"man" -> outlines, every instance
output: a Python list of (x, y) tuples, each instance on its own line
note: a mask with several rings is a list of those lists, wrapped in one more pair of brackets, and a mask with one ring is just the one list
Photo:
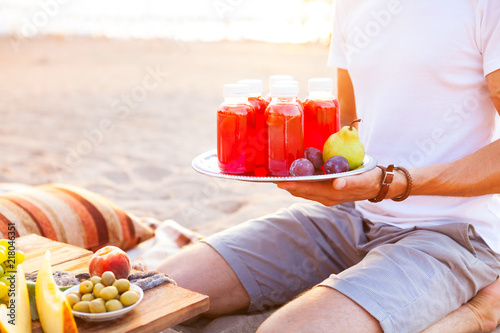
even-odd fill
[[(248, 222), (212, 237), (167, 260), (161, 267), (182, 285), (211, 296), (211, 314), (221, 314), (241, 310), (255, 311), (287, 303), (260, 326), (259, 332), (418, 332), (426, 329), (430, 332), (463, 332), (492, 331), (499, 322), (500, 312), (500, 202), (495, 194), (500, 192), (500, 141), (492, 142), (496, 109), (500, 113), (500, 6), (493, 0), (446, 0), (438, 1), (406, 0), (337, 0), (334, 36), (329, 64), (338, 68), (338, 94), (344, 126), (359, 117), (363, 119), (358, 132), (367, 152), (389, 171), (378, 167), (363, 174), (322, 183), (279, 183), (279, 187), (294, 195), (321, 203), (293, 206), (274, 215)], [(391, 163), (406, 168), (396, 168), (391, 184)]]

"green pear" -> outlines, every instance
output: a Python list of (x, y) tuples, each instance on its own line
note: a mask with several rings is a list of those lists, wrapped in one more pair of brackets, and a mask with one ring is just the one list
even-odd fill
[(350, 170), (355, 169), (362, 165), (365, 154), (365, 150), (363, 145), (359, 140), (359, 136), (357, 130), (353, 127), (354, 123), (362, 121), (359, 119), (352, 122), (350, 126), (345, 126), (328, 138), (324, 145), (323, 152), (323, 160), (326, 161), (334, 156), (342, 156), (346, 158), (349, 163)]

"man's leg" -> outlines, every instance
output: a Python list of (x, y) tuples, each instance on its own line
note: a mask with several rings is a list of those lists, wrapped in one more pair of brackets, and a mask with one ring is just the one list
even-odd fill
[(500, 323), (500, 278), (493, 283), (482, 290), (472, 299), (467, 303), (463, 305), (458, 309), (427, 329), (422, 333), (457, 333), (490, 332), (494, 330)]
[[(283, 307), (275, 313), (259, 328), (258, 333), (285, 331), (293, 332), (382, 332), (380, 325), (376, 319), (350, 299), (337, 291), (326, 287), (319, 287), (311, 290)], [(480, 291), (476, 297), (432, 326), (421, 333), (463, 333), (492, 332), (500, 323), (500, 278), (489, 286)]]
[(383, 332), (378, 321), (356, 303), (336, 290), (326, 287), (320, 286), (312, 289), (280, 309), (264, 322), (257, 332), (259, 333), (276, 332), (341, 332), (360, 333)]
[[(484, 286), (487, 281), (493, 282), (498, 275), (496, 259), (486, 248), (479, 244), (474, 249), (470, 243), (464, 242), (464, 247), (443, 233), (427, 230), (409, 230), (402, 239), (399, 231), (394, 234), (400, 238), (394, 243), (388, 243), (373, 248), (360, 263), (336, 275), (332, 275), (319, 285), (339, 291), (331, 296), (327, 289), (323, 292), (315, 289), (294, 301), (272, 316), (262, 327), (262, 332), (267, 332), (279, 327), (284, 327), (291, 331), (300, 332), (312, 327), (311, 331), (352, 332), (357, 330), (377, 333), (382, 328), (388, 332), (418, 332), (437, 322), (476, 294), (475, 286)], [(491, 302), (477, 301), (482, 296), (496, 289), (494, 284), (467, 305), (470, 309), (481, 310), (493, 303), (494, 294), (483, 298)], [(451, 235), (468, 236), (467, 225), (458, 224), (449, 226)], [(379, 230), (373, 229), (374, 234), (383, 234), (385, 226)], [(486, 262), (491, 263), (491, 268)]]
[(168, 258), (159, 266), (158, 270), (169, 274), (180, 286), (209, 296), (210, 298), (210, 309), (208, 315), (216, 316), (246, 309), (250, 303), (250, 298), (234, 272), (229, 265), (213, 248), (206, 244), (202, 243), (197, 243)]
[(274, 214), (246, 222), (206, 238), (199, 244), (195, 244), (168, 258), (160, 265), (159, 270), (172, 276), (180, 286), (208, 295), (211, 299), (211, 309), (208, 315), (220, 315), (242, 310), (252, 311), (263, 311), (282, 305), (324, 280), (333, 273), (337, 273), (359, 262), (363, 255), (357, 249), (357, 245), (366, 241), (364, 233), (364, 224), (360, 214), (355, 211), (352, 204), (340, 205), (334, 208), (307, 204), (309, 205), (293, 205)]

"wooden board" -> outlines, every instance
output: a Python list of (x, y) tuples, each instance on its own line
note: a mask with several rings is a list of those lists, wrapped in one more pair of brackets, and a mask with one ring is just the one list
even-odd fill
[(93, 254), (91, 251), (74, 246), (58, 242), (33, 234), (27, 236), (21, 237), (16, 240), (16, 249), (18, 248), (25, 253), (26, 259), (23, 265), (23, 270), (27, 273), (37, 272), (40, 266), (44, 256), (47, 251), (51, 251), (51, 263), (53, 272), (58, 270), (74, 272), (75, 273), (84, 272), (88, 272), (88, 263)]
[[(169, 284), (163, 284), (155, 288), (146, 291), (142, 302), (133, 310), (125, 316), (112, 321), (97, 323), (88, 322), (75, 318), (80, 333), (92, 332), (96, 333), (155, 332), (161, 331), (201, 314), (209, 309), (209, 297), (204, 295)], [(25, 253), (27, 259), (23, 265), (26, 272), (37, 272), (46, 250), (51, 250), (51, 263), (54, 270), (64, 270), (74, 272), (87, 272), (88, 263), (92, 255), (91, 251), (60, 243), (35, 235), (29, 235), (18, 239), (15, 246)], [(33, 322), (33, 332), (42, 332), (39, 322)]]

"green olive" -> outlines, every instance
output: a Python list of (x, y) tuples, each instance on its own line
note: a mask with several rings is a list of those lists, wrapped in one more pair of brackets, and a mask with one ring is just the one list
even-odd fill
[(106, 309), (105, 304), (97, 299), (94, 300), (89, 303), (89, 309), (91, 313), (101, 313), (106, 312)]
[(77, 303), (80, 302), (80, 298), (75, 294), (73, 293), (71, 293), (67, 295), (66, 298), (71, 308)]
[(77, 303), (73, 306), (73, 310), (79, 312), (83, 312), (88, 313), (90, 312), (89, 307), (90, 302), (86, 301), (82, 301)]
[(103, 273), (101, 277), (101, 283), (106, 286), (112, 286), (115, 281), (116, 281), (114, 273), (110, 271), (107, 271)]
[(97, 276), (93, 276), (90, 280), (94, 285), (94, 286), (99, 283), (101, 283), (101, 277)]
[(93, 293), (96, 298), (100, 297), (100, 292), (106, 287), (102, 284), (100, 283), (96, 283), (98, 284), (95, 284), (93, 289)]
[(120, 294), (121, 294), (129, 290), (130, 288), (130, 284), (129, 280), (125, 279), (120, 279), (116, 281), (114, 281), (116, 282), (112, 285), (116, 287), (119, 293)]
[(94, 286), (92, 282), (90, 281), (85, 281), (81, 283), (79, 289), (80, 293), (83, 294), (91, 293), (93, 289)]
[(107, 301), (113, 299), (118, 295), (118, 291), (116, 287), (112, 286), (110, 286), (102, 289), (100, 293), (100, 298), (101, 298), (105, 301)]
[(135, 304), (139, 299), (139, 295), (137, 292), (129, 290), (130, 291), (127, 291), (120, 296), (120, 300), (123, 305), (125, 306), (129, 306)]
[(91, 293), (86, 293), (88, 294), (84, 294), (81, 298), (81, 301), (89, 301), (89, 302), (95, 299), (94, 295)]
[(112, 300), (107, 301), (105, 305), (107, 312), (110, 312), (119, 310), (123, 309), (123, 305), (122, 304), (119, 300), (114, 299)]
[(71, 294), (75, 294), (78, 298), (79, 299), (81, 299), (82, 293), (81, 293), (78, 291), (75, 291), (71, 292)]

